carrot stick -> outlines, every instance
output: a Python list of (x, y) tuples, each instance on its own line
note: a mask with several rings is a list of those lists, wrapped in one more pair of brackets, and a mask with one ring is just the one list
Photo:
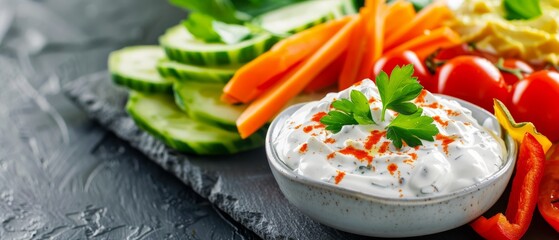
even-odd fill
[(225, 93), (223, 93), (220, 98), (221, 101), (227, 103), (232, 104), (236, 104), (241, 102), (241, 101), (232, 96), (229, 95)]
[(370, 77), (374, 64), (382, 55), (383, 51), (384, 33), (384, 26), (386, 14), (385, 13), (386, 6), (384, 0), (367, 0), (366, 5), (370, 10), (365, 17), (367, 22), (367, 34), (366, 32), (367, 45), (357, 78), (354, 82)]
[(427, 46), (418, 47), (417, 50), (413, 50), (421, 61), (425, 60), (428, 56), (434, 52), (439, 49), (445, 48), (449, 48), (460, 44), (461, 43), (460, 39), (442, 39), (439, 41), (433, 41)]
[(304, 88), (303, 92), (308, 93), (316, 92), (323, 89), (333, 85), (338, 81), (346, 56), (346, 53), (342, 53), (340, 56), (324, 69)]
[(304, 87), (322, 71), (326, 67), (344, 52), (349, 43), (352, 31), (360, 19), (355, 17), (349, 17), (352, 19), (315, 53), (305, 60), (295, 69), (290, 74), (286, 75), (285, 81), (282, 81), (272, 87), (253, 102), (247, 108), (236, 121), (239, 132), (242, 138), (246, 138), (264, 125), (270, 119), (277, 114), (288, 101), (302, 91)]
[(371, 10), (367, 8), (361, 8), (359, 13), (356, 25), (354, 29), (351, 33), (351, 43), (348, 47), (346, 58), (343, 65), (342, 70), (339, 77), (338, 86), (339, 90), (342, 90), (352, 85), (356, 81), (359, 71), (359, 67), (363, 57), (367, 42), (363, 35), (366, 31), (366, 19), (363, 17)]
[(389, 5), (388, 4), (385, 23), (384, 27), (385, 27), (384, 35), (387, 36), (399, 28), (405, 25), (410, 23), (414, 18), (416, 14), (412, 2), (402, 0), (398, 0)]
[(427, 32), (423, 35), (414, 38), (410, 40), (387, 52), (386, 51), (386, 55), (389, 55), (408, 50), (414, 51), (420, 59), (423, 59), (436, 50), (443, 47), (449, 47), (460, 43), (461, 41), (459, 35), (451, 29), (447, 27), (441, 27)]
[(352, 34), (352, 43), (349, 47), (346, 59), (338, 84), (339, 91), (352, 85), (357, 81), (367, 78), (372, 70), (374, 63), (382, 54), (383, 48), (384, 33), (385, 5), (383, 0), (367, 0), (364, 7), (359, 12), (360, 22)]
[[(296, 68), (297, 66), (301, 64), (301, 62), (297, 62), (299, 63), (296, 63), (285, 71), (272, 77), (272, 78), (258, 86), (252, 91), (251, 92), (249, 96), (247, 96), (247, 99), (255, 99), (259, 96), (269, 88), (278, 82), (279, 82), (286, 77), (284, 76), (290, 73), (292, 69)], [(241, 101), (236, 99), (232, 96), (226, 93), (223, 93), (221, 97), (221, 101), (231, 104), (236, 104), (241, 103)]]
[(242, 67), (236, 72), (234, 76), (224, 88), (224, 95), (221, 99), (227, 102), (231, 100), (236, 100), (243, 103), (247, 103), (254, 99), (258, 94), (253, 92), (257, 86), (263, 85), (275, 76), (285, 71), (293, 65), (314, 53), (349, 21), (348, 16), (340, 19), (325, 23), (291, 36), (277, 43), (273, 48)]
[(265, 82), (262, 84), (257, 86), (257, 90), (259, 90), (260, 94), (256, 96), (258, 96), (265, 91), (277, 83), (282, 81), (285, 77), (288, 74), (294, 69), (298, 67), (302, 62), (302, 61), (296, 63), (290, 67), (285, 71), (272, 77), (271, 79), (266, 82)]
[(452, 16), (451, 10), (449, 10), (445, 3), (441, 1), (437, 1), (429, 5), (419, 12), (413, 20), (413, 21), (407, 24), (402, 25), (393, 32), (387, 36), (385, 43), (384, 49), (389, 50), (396, 47), (406, 41), (422, 34), (424, 30), (432, 29), (436, 28), (442, 25), (445, 20)]

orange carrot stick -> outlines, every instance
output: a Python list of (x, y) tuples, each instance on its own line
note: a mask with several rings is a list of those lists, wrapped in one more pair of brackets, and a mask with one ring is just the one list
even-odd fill
[(340, 56), (324, 69), (304, 88), (303, 92), (308, 93), (316, 92), (323, 89), (331, 86), (335, 84), (338, 80), (346, 57), (346, 53), (342, 53)]
[(415, 50), (413, 50), (421, 61), (424, 61), (428, 56), (434, 52), (439, 49), (448, 48), (458, 45), (461, 43), (460, 39), (445, 39), (443, 38), (439, 40), (440, 41), (435, 40), (430, 43), (426, 46), (419, 47)]
[(258, 94), (253, 92), (257, 86), (263, 85), (275, 76), (285, 71), (293, 65), (314, 53), (349, 21), (348, 16), (340, 19), (325, 23), (291, 36), (277, 43), (273, 48), (242, 67), (236, 72), (234, 76), (224, 88), (224, 94), (221, 99), (227, 102), (230, 100), (237, 100), (243, 103), (247, 103), (254, 99)]
[(365, 37), (363, 36), (366, 32), (366, 28), (367, 24), (364, 16), (371, 10), (367, 8), (361, 8), (359, 15), (357, 16), (357, 20), (356, 26), (351, 33), (351, 43), (348, 47), (346, 58), (343, 65), (341, 73), (339, 78), (338, 85), (339, 90), (342, 90), (352, 85), (356, 81), (359, 70), (360, 64), (364, 55), (364, 51), (367, 43)]
[[(251, 95), (247, 96), (247, 99), (255, 99), (259, 96), (269, 88), (275, 84), (281, 81), (286, 77), (284, 76), (290, 73), (292, 69), (296, 68), (297, 66), (301, 64), (301, 62), (297, 62), (299, 63), (296, 63), (285, 71), (272, 77), (272, 78), (265, 82), (260, 85), (256, 86), (254, 90), (249, 93)], [(241, 101), (226, 93), (222, 93), (221, 100), (224, 102), (232, 104), (236, 104), (241, 103)]]
[(309, 58), (303, 61), (301, 65), (294, 69), (290, 74), (286, 75), (285, 81), (282, 81), (272, 87), (253, 102), (247, 108), (236, 121), (239, 132), (242, 138), (246, 138), (263, 126), (270, 119), (277, 114), (288, 101), (302, 91), (304, 87), (322, 71), (326, 67), (344, 52), (350, 40), (351, 34), (359, 19), (355, 17), (350, 17), (351, 20), (315, 53)]
[(385, 4), (383, 0), (367, 0), (364, 7), (359, 12), (360, 22), (352, 34), (352, 43), (349, 47), (346, 59), (338, 84), (339, 91), (349, 87), (358, 81), (369, 76), (375, 61), (382, 55), (384, 34)]
[(414, 51), (420, 59), (424, 59), (426, 57), (431, 53), (440, 48), (453, 46), (459, 44), (461, 41), (459, 35), (451, 29), (447, 27), (441, 27), (439, 28), (425, 32), (424, 35), (419, 36), (412, 39), (385, 53), (389, 55), (409, 50)]
[(386, 14), (385, 13), (386, 9), (385, 0), (367, 0), (366, 5), (370, 10), (365, 17), (367, 23), (366, 36), (367, 42), (363, 59), (362, 63), (360, 65), (360, 70), (354, 82), (361, 80), (365, 78), (370, 77), (374, 64), (382, 55), (383, 51), (384, 33), (384, 26)]
[(437, 1), (429, 5), (420, 11), (413, 20), (413, 21), (407, 24), (403, 25), (399, 28), (387, 36), (385, 40), (385, 44), (384, 49), (389, 50), (396, 47), (406, 41), (422, 34), (424, 30), (432, 29), (436, 28), (442, 25), (443, 22), (452, 16), (451, 10), (447, 7), (445, 3), (441, 1)]
[(390, 35), (393, 32), (403, 26), (410, 23), (414, 18), (416, 14), (412, 2), (402, 0), (398, 0), (387, 6), (386, 18), (384, 26), (385, 27), (384, 34), (386, 36)]

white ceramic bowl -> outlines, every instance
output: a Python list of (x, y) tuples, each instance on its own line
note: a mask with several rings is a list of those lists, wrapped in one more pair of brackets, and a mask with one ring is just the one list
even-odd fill
[(504, 191), (513, 171), (517, 152), (516, 142), (505, 132), (501, 133), (500, 126), (494, 116), (483, 109), (465, 101), (446, 96), (442, 97), (458, 101), (461, 105), (471, 110), (473, 116), (478, 122), (491, 121), (494, 130), (503, 136), (508, 154), (505, 162), (500, 170), (477, 184), (447, 194), (411, 199), (389, 198), (352, 190), (344, 189), (328, 183), (308, 178), (297, 174), (280, 159), (273, 144), (273, 140), (277, 137), (279, 130), (286, 121), (302, 104), (296, 105), (285, 110), (273, 121), (268, 131), (266, 142), (266, 151), (270, 167), (279, 186), (288, 201), (314, 220), (337, 229), (357, 234), (380, 237), (406, 237), (430, 234), (452, 229), (467, 223), (484, 213), (497, 201)]

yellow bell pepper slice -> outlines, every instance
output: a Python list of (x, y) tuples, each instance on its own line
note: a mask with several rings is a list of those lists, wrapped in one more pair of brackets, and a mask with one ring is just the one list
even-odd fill
[(537, 131), (533, 123), (527, 122), (516, 123), (514, 119), (507, 108), (500, 100), (494, 99), (494, 105), (495, 115), (498, 121), (503, 127), (517, 142), (521, 142), (526, 132), (532, 134), (543, 147), (544, 152), (547, 152), (552, 145), (552, 142), (545, 136)]

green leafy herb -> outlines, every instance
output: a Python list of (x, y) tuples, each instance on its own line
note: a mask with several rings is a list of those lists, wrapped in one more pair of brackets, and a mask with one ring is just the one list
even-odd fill
[(207, 15), (195, 12), (190, 14), (187, 20), (184, 20), (182, 23), (188, 30), (193, 36), (204, 41), (209, 42), (220, 42), (220, 36), (214, 31), (212, 26), (214, 19)]
[[(383, 107), (382, 112), (381, 121), (384, 121), (384, 117), (386, 109), (390, 109), (399, 113), (397, 117), (392, 120), (387, 127), (387, 138), (393, 141), (394, 146), (400, 149), (405, 141), (408, 146), (414, 147), (422, 144), (421, 140), (434, 141), (433, 137), (439, 132), (432, 117), (426, 116), (422, 116), (423, 110), (410, 101), (414, 99), (419, 95), (423, 88), (418, 82), (416, 78), (412, 76), (414, 70), (413, 65), (410, 64), (403, 67), (396, 66), (389, 77), (385, 72), (381, 72), (377, 77), (376, 82), (380, 94)], [(341, 99), (333, 101), (332, 106), (335, 110), (329, 111), (327, 115), (321, 118), (321, 123), (326, 124), (326, 129), (338, 133), (344, 125), (369, 124), (376, 124), (371, 115), (370, 108), (368, 100), (364, 94), (356, 90), (352, 90), (350, 94), (350, 99)]]
[(255, 16), (297, 2), (304, 1), (302, 0), (170, 0), (170, 3), (176, 6), (186, 9), (191, 12), (198, 12), (212, 17), (219, 21), (227, 23), (241, 24), (250, 21)]
[(250, 37), (252, 33), (250, 29), (241, 25), (229, 24), (215, 20), (213, 17), (200, 13), (194, 12), (189, 15), (188, 19), (183, 21), (183, 24), (194, 37), (206, 42), (222, 42), (228, 44), (235, 44)]
[(534, 18), (542, 15), (542, 12), (539, 0), (503, 0), (503, 4), (506, 14), (506, 19), (511, 20), (526, 20)]
[(356, 90), (352, 90), (350, 94), (350, 100), (345, 98), (333, 101), (332, 106), (334, 110), (328, 112), (328, 114), (320, 119), (320, 122), (326, 125), (326, 130), (329, 130), (335, 133), (339, 132), (344, 125), (371, 124), (376, 124), (371, 115), (370, 108), (368, 100), (364, 94)]
[(387, 138), (392, 140), (394, 145), (398, 148), (402, 147), (403, 140), (408, 146), (413, 147), (417, 146), (422, 144), (420, 139), (430, 141), (434, 141), (433, 137), (439, 132), (438, 128), (433, 123), (433, 118), (426, 116), (421, 116), (423, 110), (420, 108), (413, 114), (409, 115), (399, 114), (387, 127)]
[(414, 69), (412, 63), (403, 67), (396, 66), (389, 77), (383, 70), (376, 78), (376, 83), (380, 94), (383, 107), (381, 114), (381, 121), (384, 121), (386, 109), (390, 109), (405, 115), (409, 115), (415, 113), (418, 109), (416, 105), (410, 101), (416, 98), (421, 92), (423, 88), (418, 82), (416, 77), (412, 77)]

